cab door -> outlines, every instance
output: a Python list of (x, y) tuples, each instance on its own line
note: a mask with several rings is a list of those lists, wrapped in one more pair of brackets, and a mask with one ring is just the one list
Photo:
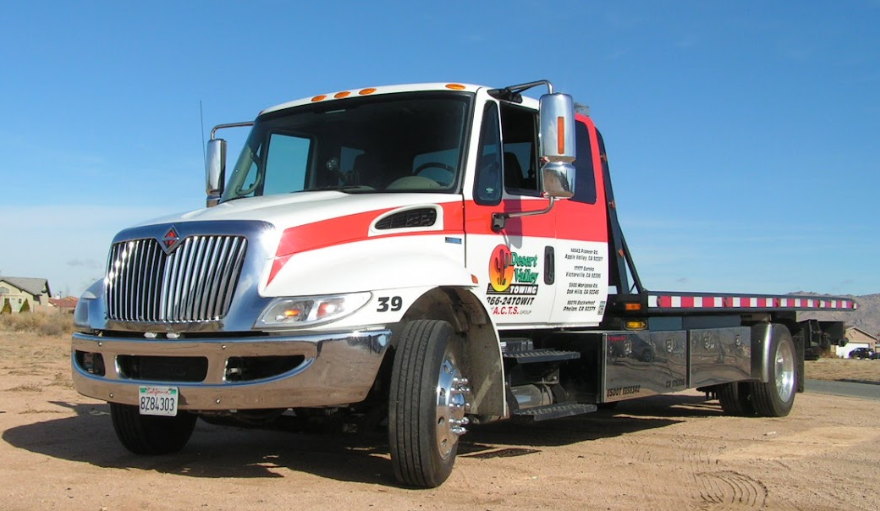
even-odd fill
[(609, 288), (609, 244), (607, 210), (604, 181), (607, 158), (597, 130), (589, 117), (577, 114), (575, 126), (576, 141), (575, 178), (575, 194), (571, 199), (556, 202), (557, 240), (556, 263), (557, 280), (556, 295), (550, 322), (572, 326), (595, 326), (601, 322), (606, 305)]
[(555, 282), (556, 224), (556, 211), (530, 216), (503, 218), (502, 213), (536, 212), (547, 208), (548, 202), (540, 193), (537, 151), (537, 113), (534, 109), (488, 99), (483, 105), (473, 189), (465, 191), (466, 264), (479, 281), (479, 290), (498, 328), (521, 328), (529, 325), (544, 326), (550, 321), (557, 290)]

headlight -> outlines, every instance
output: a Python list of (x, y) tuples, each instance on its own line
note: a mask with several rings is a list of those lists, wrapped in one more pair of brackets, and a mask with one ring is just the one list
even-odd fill
[(371, 292), (351, 294), (286, 298), (277, 298), (270, 303), (257, 320), (255, 326), (271, 328), (307, 326), (337, 320), (353, 313), (365, 305), (371, 297)]
[(75, 329), (87, 330), (92, 329), (89, 320), (89, 310), (91, 302), (97, 298), (96, 295), (89, 290), (87, 290), (79, 299), (76, 306), (73, 317), (73, 321)]
[(76, 306), (73, 317), (73, 322), (75, 327), (81, 329), (89, 329), (89, 306), (90, 300), (79, 299)]

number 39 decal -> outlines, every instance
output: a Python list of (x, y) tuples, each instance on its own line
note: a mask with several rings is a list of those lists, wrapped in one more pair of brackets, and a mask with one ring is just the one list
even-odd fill
[(377, 312), (397, 311), (401, 310), (402, 306), (402, 298), (399, 296), (395, 296), (391, 297), (378, 297), (378, 305)]

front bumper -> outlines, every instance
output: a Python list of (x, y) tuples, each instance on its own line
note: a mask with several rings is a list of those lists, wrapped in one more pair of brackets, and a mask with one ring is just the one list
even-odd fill
[[(140, 385), (176, 386), (179, 390), (179, 408), (183, 410), (223, 411), (227, 410), (340, 406), (363, 401), (373, 384), (391, 337), (391, 330), (384, 330), (270, 337), (178, 339), (141, 339), (104, 337), (74, 332), (72, 344), (73, 381), (77, 392), (90, 397), (119, 404), (137, 405)], [(204, 369), (204, 377), (195, 382), (190, 379), (174, 381), (174, 370), (159, 379), (139, 377), (129, 370), (133, 360), (162, 365), (163, 361), (198, 360)], [(298, 364), (280, 373), (245, 381), (236, 381), (230, 377), (230, 367), (240, 360), (272, 360), (274, 356), (298, 360)], [(84, 363), (86, 353), (89, 360), (102, 359), (103, 371), (95, 371), (93, 366)]]

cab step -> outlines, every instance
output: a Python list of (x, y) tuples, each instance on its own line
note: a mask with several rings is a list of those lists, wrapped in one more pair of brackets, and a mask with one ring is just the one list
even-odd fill
[(514, 416), (525, 419), (530, 419), (535, 422), (540, 421), (560, 418), (595, 412), (597, 410), (597, 406), (593, 404), (566, 403), (557, 404), (518, 410), (513, 412)]

